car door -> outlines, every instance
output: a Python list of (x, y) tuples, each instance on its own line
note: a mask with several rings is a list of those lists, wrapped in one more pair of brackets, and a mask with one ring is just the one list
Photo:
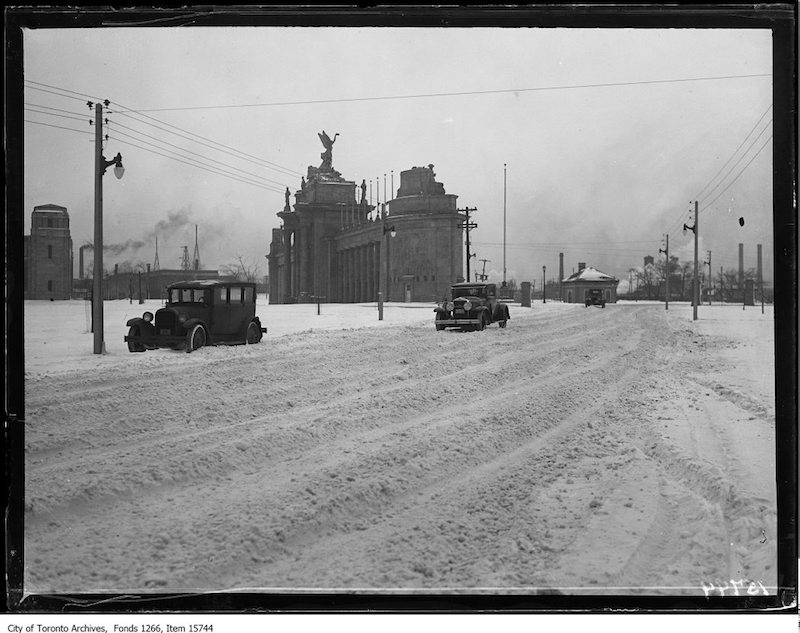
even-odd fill
[(228, 314), (226, 331), (225, 333), (230, 336), (243, 334), (244, 322), (246, 314), (246, 307), (244, 301), (244, 287), (236, 285), (228, 287)]

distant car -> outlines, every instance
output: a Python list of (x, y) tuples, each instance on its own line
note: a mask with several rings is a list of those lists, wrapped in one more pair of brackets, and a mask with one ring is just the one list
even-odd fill
[(603, 297), (603, 293), (602, 289), (589, 289), (585, 297), (585, 307), (589, 307), (591, 305), (598, 305), (602, 308), (605, 308), (606, 301)]
[(145, 311), (143, 316), (128, 320), (129, 332), (124, 339), (130, 352), (141, 352), (158, 348), (184, 349), (188, 353), (206, 345), (227, 344), (257, 344), (267, 330), (261, 326), (260, 319), (255, 315), (256, 297), (256, 284), (251, 282), (211, 280), (197, 280), (174, 283), (167, 288), (167, 304), (154, 314)]
[(437, 331), (450, 327), (459, 327), (462, 331), (483, 330), (488, 324), (497, 323), (500, 328), (505, 328), (510, 317), (508, 306), (498, 300), (496, 284), (463, 282), (451, 285), (451, 300), (441, 302), (435, 309), (435, 325)]

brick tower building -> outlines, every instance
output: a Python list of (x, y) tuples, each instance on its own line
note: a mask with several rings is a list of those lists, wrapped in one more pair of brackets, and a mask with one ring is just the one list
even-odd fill
[(69, 215), (66, 208), (51, 203), (34, 207), (31, 224), (31, 234), (24, 237), (24, 299), (46, 299), (65, 300), (71, 298), (73, 278), (73, 248), (69, 225)]
[(269, 303), (322, 302), (374, 302), (380, 289), (386, 301), (434, 301), (443, 297), (451, 284), (463, 277), (463, 214), (456, 209), (456, 195), (446, 194), (442, 183), (436, 182), (433, 166), (417, 167), (401, 172), (401, 182), (396, 197), (377, 209), (366, 201), (366, 185), (344, 179), (331, 165), (330, 148), (322, 154), (323, 162), (319, 168), (309, 166), (307, 177), (294, 195), (295, 203), (292, 210), (290, 203), (291, 192), (287, 188), (285, 208), (277, 214), (283, 222), (282, 228), (273, 229), (269, 255)]

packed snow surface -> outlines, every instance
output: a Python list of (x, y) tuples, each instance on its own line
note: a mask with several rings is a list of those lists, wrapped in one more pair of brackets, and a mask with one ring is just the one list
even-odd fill
[(695, 322), (689, 305), (617, 304), (601, 308), (550, 302), (527, 308), (512, 303), (508, 329), (491, 326), (482, 332), (435, 331), (431, 304), (388, 304), (381, 322), (374, 304), (336, 305), (268, 305), (261, 297), (257, 313), (269, 331), (258, 345), (203, 348), (190, 354), (167, 349), (131, 355), (123, 341), (126, 320), (159, 303), (105, 302), (105, 355), (94, 355), (88, 308), (83, 302), (25, 302), (26, 470), (25, 593), (256, 591), (365, 591), (422, 592), (704, 594), (711, 585), (742, 581), (741, 590), (776, 592), (776, 528), (773, 315), (771, 307), (702, 306)]

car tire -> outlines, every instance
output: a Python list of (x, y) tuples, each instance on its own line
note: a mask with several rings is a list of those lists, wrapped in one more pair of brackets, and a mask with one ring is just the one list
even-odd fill
[(245, 344), (254, 344), (259, 343), (262, 337), (262, 333), (260, 327), (255, 321), (251, 321), (247, 327), (245, 339)]
[(476, 326), (476, 330), (481, 331), (485, 330), (486, 326), (486, 318), (485, 313), (481, 314), (481, 315), (479, 324)]
[(502, 320), (498, 322), (499, 328), (506, 328), (507, 324), (507, 320)]
[[(146, 350), (145, 346), (141, 343), (130, 341), (128, 341), (128, 346), (129, 352), (145, 352)], [(129, 336), (140, 336), (140, 328), (137, 324), (130, 327)]]
[(206, 345), (207, 339), (206, 329), (202, 325), (197, 324), (188, 332), (186, 342), (186, 353), (190, 353)]

